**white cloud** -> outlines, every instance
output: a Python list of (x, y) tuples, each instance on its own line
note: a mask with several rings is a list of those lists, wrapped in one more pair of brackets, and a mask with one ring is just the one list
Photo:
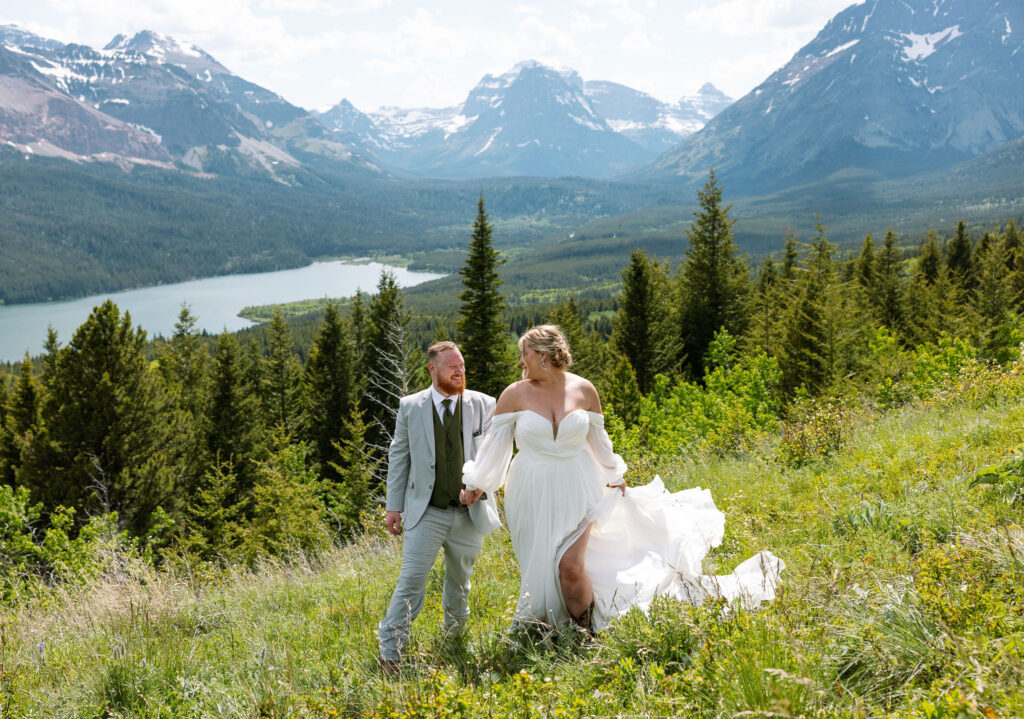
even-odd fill
[(518, 14), (535, 15), (540, 16), (544, 14), (544, 6), (521, 4), (513, 8), (513, 12)]
[(622, 39), (620, 45), (623, 49), (632, 52), (649, 52), (656, 49), (657, 45), (646, 32), (638, 30), (634, 30)]
[(351, 13), (367, 12), (380, 9), (390, 5), (392, 0), (262, 0), (260, 4), (261, 11), (283, 11), (336, 16)]

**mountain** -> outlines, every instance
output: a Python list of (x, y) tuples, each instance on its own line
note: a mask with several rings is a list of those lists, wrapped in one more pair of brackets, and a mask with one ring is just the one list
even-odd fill
[(304, 171), (300, 153), (327, 156), (353, 170), (376, 171), (373, 166), (327, 132), (311, 115), (275, 94), (233, 74), (200, 48), (147, 30), (130, 37), (117, 35), (102, 51), (41, 38), (11, 25), (0, 29), (0, 139), (24, 151), (73, 159), (115, 160), (121, 163), (156, 163), (162, 166), (225, 174), (262, 175), (292, 182)]
[(700, 183), (713, 166), (730, 191), (760, 194), (825, 178), (835, 172), (856, 168), (883, 178), (895, 178), (951, 166), (996, 148), (1024, 134), (1024, 5), (1017, 0), (867, 0), (840, 12), (782, 68), (695, 133), (639, 173), (640, 177)]
[(585, 82), (573, 70), (559, 70), (528, 60), (499, 76), (485, 75), (459, 107), (406, 109), (387, 107), (365, 115), (345, 100), (318, 118), (343, 141), (356, 143), (363, 152), (409, 174), (454, 178), (518, 175), (551, 176), (576, 175), (602, 177), (619, 173), (645, 162), (699, 128), (730, 100), (708, 84), (697, 95), (670, 106), (627, 86), (606, 82)]
[(712, 118), (732, 102), (730, 98), (709, 83), (705, 84), (695, 96), (682, 98), (675, 106), (664, 103), (647, 94), (617, 83), (602, 81), (589, 81), (584, 84), (584, 90), (595, 111), (605, 119), (611, 128), (653, 152), (662, 152), (676, 145), (685, 137), (699, 130)]

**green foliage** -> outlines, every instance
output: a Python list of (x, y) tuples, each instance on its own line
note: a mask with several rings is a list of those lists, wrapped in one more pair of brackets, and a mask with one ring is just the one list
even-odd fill
[(20, 481), (31, 488), (33, 497), (43, 502), (47, 512), (59, 505), (77, 506), (87, 513), (116, 511), (135, 533), (142, 533), (155, 506), (175, 501), (175, 481), (163, 460), (167, 427), (166, 412), (159, 377), (144, 355), (146, 332), (132, 328), (130, 317), (108, 300), (94, 309), (84, 324), (76, 331), (69, 345), (56, 354), (51, 376), (46, 377), (46, 400), (42, 409), (42, 422), (47, 432), (36, 436), (29, 460), (21, 467)]
[(666, 300), (668, 285), (664, 268), (641, 250), (632, 250), (629, 264), (622, 272), (623, 288), (618, 300), (619, 308), (612, 337), (612, 343), (617, 352), (626, 357), (636, 375), (636, 382), (641, 392), (649, 392), (659, 365), (656, 354), (660, 343), (658, 330), (664, 323), (667, 306)]
[(459, 318), (456, 324), (457, 337), (466, 365), (467, 380), (474, 388), (491, 396), (498, 396), (512, 379), (508, 350), (509, 338), (507, 328), (501, 320), (504, 298), (498, 291), (502, 281), (497, 270), (505, 261), (492, 244), (492, 230), (485, 208), (482, 192), (477, 204), (477, 215), (473, 225), (473, 234), (468, 249), (465, 264), (459, 271), (465, 289), (460, 294)]
[(340, 460), (337, 445), (344, 437), (344, 424), (358, 400), (353, 371), (355, 349), (350, 333), (351, 325), (343, 319), (334, 303), (328, 303), (323, 319), (304, 370), (305, 389), (303, 395), (305, 402), (304, 435), (310, 443), (321, 472), (327, 480), (337, 481), (338, 475), (335, 467)]
[(73, 509), (58, 507), (51, 512), (49, 526), (38, 535), (35, 529), (42, 514), (42, 504), (30, 502), (28, 488), (0, 486), (0, 604), (9, 604), (45, 596), (49, 586), (82, 586), (94, 581), (126, 557), (133, 556), (135, 551), (126, 533), (117, 531), (117, 515), (93, 516), (75, 532), (75, 513)]
[(243, 554), (250, 562), (266, 556), (281, 556), (294, 552), (308, 553), (323, 549), (330, 542), (330, 534), (324, 522), (324, 510), (319, 498), (319, 484), (316, 476), (308, 468), (308, 448), (304, 443), (291, 444), (286, 434), (277, 434), (269, 457), (257, 465), (257, 480), (252, 491), (251, 522), (247, 523), (243, 538)]
[(1006, 502), (1015, 506), (1024, 505), (1024, 455), (1016, 453), (998, 463), (981, 468), (975, 471), (970, 483), (970, 487), (984, 486), (989, 487)]
[(715, 333), (723, 327), (734, 335), (743, 334), (749, 323), (749, 302), (751, 289), (748, 269), (734, 243), (733, 221), (729, 216), (730, 207), (722, 205), (722, 189), (718, 184), (716, 174), (712, 170), (708, 181), (698, 193), (700, 208), (688, 232), (690, 243), (680, 270), (679, 289), (679, 329), (681, 341), (681, 356), (692, 377), (700, 376), (702, 360)]

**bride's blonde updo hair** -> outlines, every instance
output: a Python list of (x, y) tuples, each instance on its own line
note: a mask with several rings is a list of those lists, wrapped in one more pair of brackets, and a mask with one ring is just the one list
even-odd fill
[[(568, 342), (559, 327), (555, 325), (546, 324), (533, 327), (525, 332), (519, 339), (520, 350), (527, 346), (539, 354), (546, 355), (551, 365), (558, 369), (566, 370), (571, 367), (573, 361)], [(524, 369), (524, 380), (526, 377), (526, 370)]]

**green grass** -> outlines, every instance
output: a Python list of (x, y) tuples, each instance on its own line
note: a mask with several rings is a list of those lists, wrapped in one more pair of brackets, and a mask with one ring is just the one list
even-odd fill
[(441, 563), (431, 572), (426, 605), (416, 624), (401, 678), (386, 681), (376, 669), (375, 627), (385, 610), (399, 567), (400, 543), (381, 532), (382, 517), (369, 517), (364, 537), (319, 556), (199, 576), (130, 564), (91, 587), (1, 613), (0, 717), (406, 716), (904, 716), (1024, 716), (1024, 509), (1012, 494), (970, 484), (975, 470), (1003, 461), (1024, 442), (1024, 390), (1014, 372), (979, 389), (970, 382), (925, 404), (887, 413), (861, 408), (846, 418), (838, 449), (795, 466), (782, 460), (778, 437), (767, 437), (739, 456), (697, 456), (653, 461), (670, 489), (708, 486), (727, 517), (725, 541), (704, 563), (709, 572), (725, 573), (756, 550), (769, 547), (787, 562), (779, 597), (756, 612), (733, 611), (713, 602), (697, 608), (663, 600), (647, 616), (634, 611), (591, 643), (578, 635), (551, 636), (508, 632), (519, 581), (506, 530), (489, 537), (477, 563), (472, 598), (473, 618), (462, 642), (440, 639)]

